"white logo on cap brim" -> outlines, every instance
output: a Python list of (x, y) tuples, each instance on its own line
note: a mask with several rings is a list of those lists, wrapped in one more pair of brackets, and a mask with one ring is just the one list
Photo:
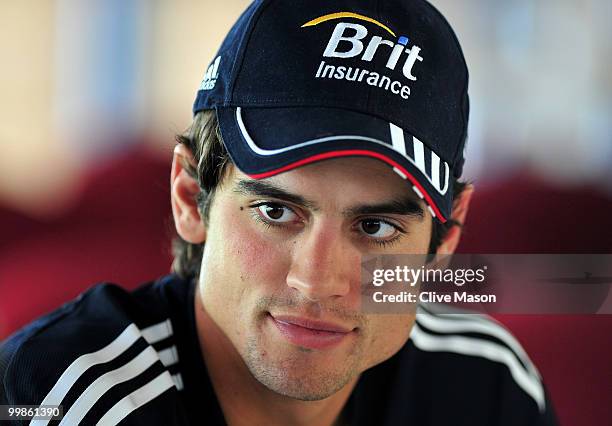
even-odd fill
[(389, 122), (392, 145), (377, 139), (373, 138), (355, 135), (340, 135), (314, 139), (310, 140), (286, 147), (274, 149), (268, 149), (262, 148), (256, 144), (249, 134), (245, 126), (242, 118), (241, 107), (236, 107), (236, 120), (242, 135), (250, 149), (257, 155), (266, 156), (271, 156), (280, 154), (308, 146), (332, 141), (345, 140), (360, 140), (374, 143), (394, 150), (418, 169), (421, 173), (441, 195), (445, 195), (448, 189), (450, 170), (448, 163), (441, 161), (444, 165), (444, 188), (441, 187), (439, 176), (440, 157), (430, 150), (431, 154), (431, 168), (433, 179), (426, 173), (426, 169), (424, 157), (424, 146), (422, 142), (414, 136), (411, 138), (415, 155), (414, 159), (407, 155), (403, 129)]

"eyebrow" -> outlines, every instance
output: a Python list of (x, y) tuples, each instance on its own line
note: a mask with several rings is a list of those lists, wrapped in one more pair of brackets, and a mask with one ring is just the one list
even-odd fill
[[(242, 179), (237, 182), (233, 191), (246, 196), (253, 196), (274, 198), (292, 203), (314, 211), (321, 210), (316, 203), (301, 196), (290, 192), (283, 188), (265, 181), (253, 180), (246, 180)], [(396, 199), (376, 204), (369, 204), (357, 205), (347, 209), (342, 213), (346, 217), (373, 214), (396, 214), (414, 217), (422, 220), (424, 216), (424, 210), (419, 201), (413, 198), (407, 196)]]
[(300, 195), (294, 194), (280, 187), (267, 182), (255, 180), (239, 180), (234, 188), (234, 192), (248, 196), (255, 196), (275, 198), (296, 204), (315, 211), (319, 209), (314, 202), (308, 200)]
[(422, 220), (424, 216), (424, 210), (423, 208), (416, 199), (406, 197), (378, 204), (361, 205), (350, 208), (344, 212), (344, 216), (350, 216), (374, 214), (396, 214), (414, 217)]

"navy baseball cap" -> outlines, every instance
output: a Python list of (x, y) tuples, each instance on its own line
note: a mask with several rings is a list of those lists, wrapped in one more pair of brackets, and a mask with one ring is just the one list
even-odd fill
[(405, 180), (426, 203), (432, 215), (443, 223), (450, 217), (452, 206), (452, 176), (458, 178), (462, 173), (469, 107), (467, 67), (458, 41), (450, 25), (434, 7), (424, 0), (338, 0), (260, 0), (252, 3), (233, 26), (207, 70), (200, 86), (193, 108), (194, 113), (208, 109), (215, 109), (224, 143), (233, 162), (244, 173), (255, 179), (268, 177), (316, 161), (345, 156), (364, 156), (380, 159)]

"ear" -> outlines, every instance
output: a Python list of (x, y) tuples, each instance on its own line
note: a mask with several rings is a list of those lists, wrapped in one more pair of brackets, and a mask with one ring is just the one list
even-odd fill
[(451, 219), (459, 223), (462, 226), (452, 226), (441, 243), (437, 250), (437, 254), (448, 255), (454, 253), (459, 243), (462, 231), (462, 227), (465, 223), (469, 207), (474, 190), (474, 186), (469, 183), (461, 193), (458, 198), (454, 200), (453, 207), (451, 214)]
[(174, 221), (177, 232), (182, 239), (190, 243), (197, 244), (204, 242), (206, 237), (206, 232), (203, 220), (198, 209), (197, 201), (197, 197), (200, 192), (200, 188), (196, 180), (185, 170), (185, 165), (191, 164), (194, 170), (196, 168), (194, 163), (193, 156), (189, 148), (182, 144), (177, 144), (174, 150), (171, 174), (171, 201)]

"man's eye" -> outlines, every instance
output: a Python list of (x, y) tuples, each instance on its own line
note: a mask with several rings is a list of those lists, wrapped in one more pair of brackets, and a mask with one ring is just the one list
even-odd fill
[(366, 219), (361, 221), (360, 226), (361, 230), (367, 235), (375, 238), (380, 238), (382, 239), (391, 237), (399, 230), (394, 226), (381, 220), (373, 219)]
[(268, 221), (278, 223), (283, 223), (290, 222), (295, 220), (297, 216), (292, 210), (287, 207), (277, 204), (273, 204), (263, 204), (256, 207), (256, 208), (263, 218)]

